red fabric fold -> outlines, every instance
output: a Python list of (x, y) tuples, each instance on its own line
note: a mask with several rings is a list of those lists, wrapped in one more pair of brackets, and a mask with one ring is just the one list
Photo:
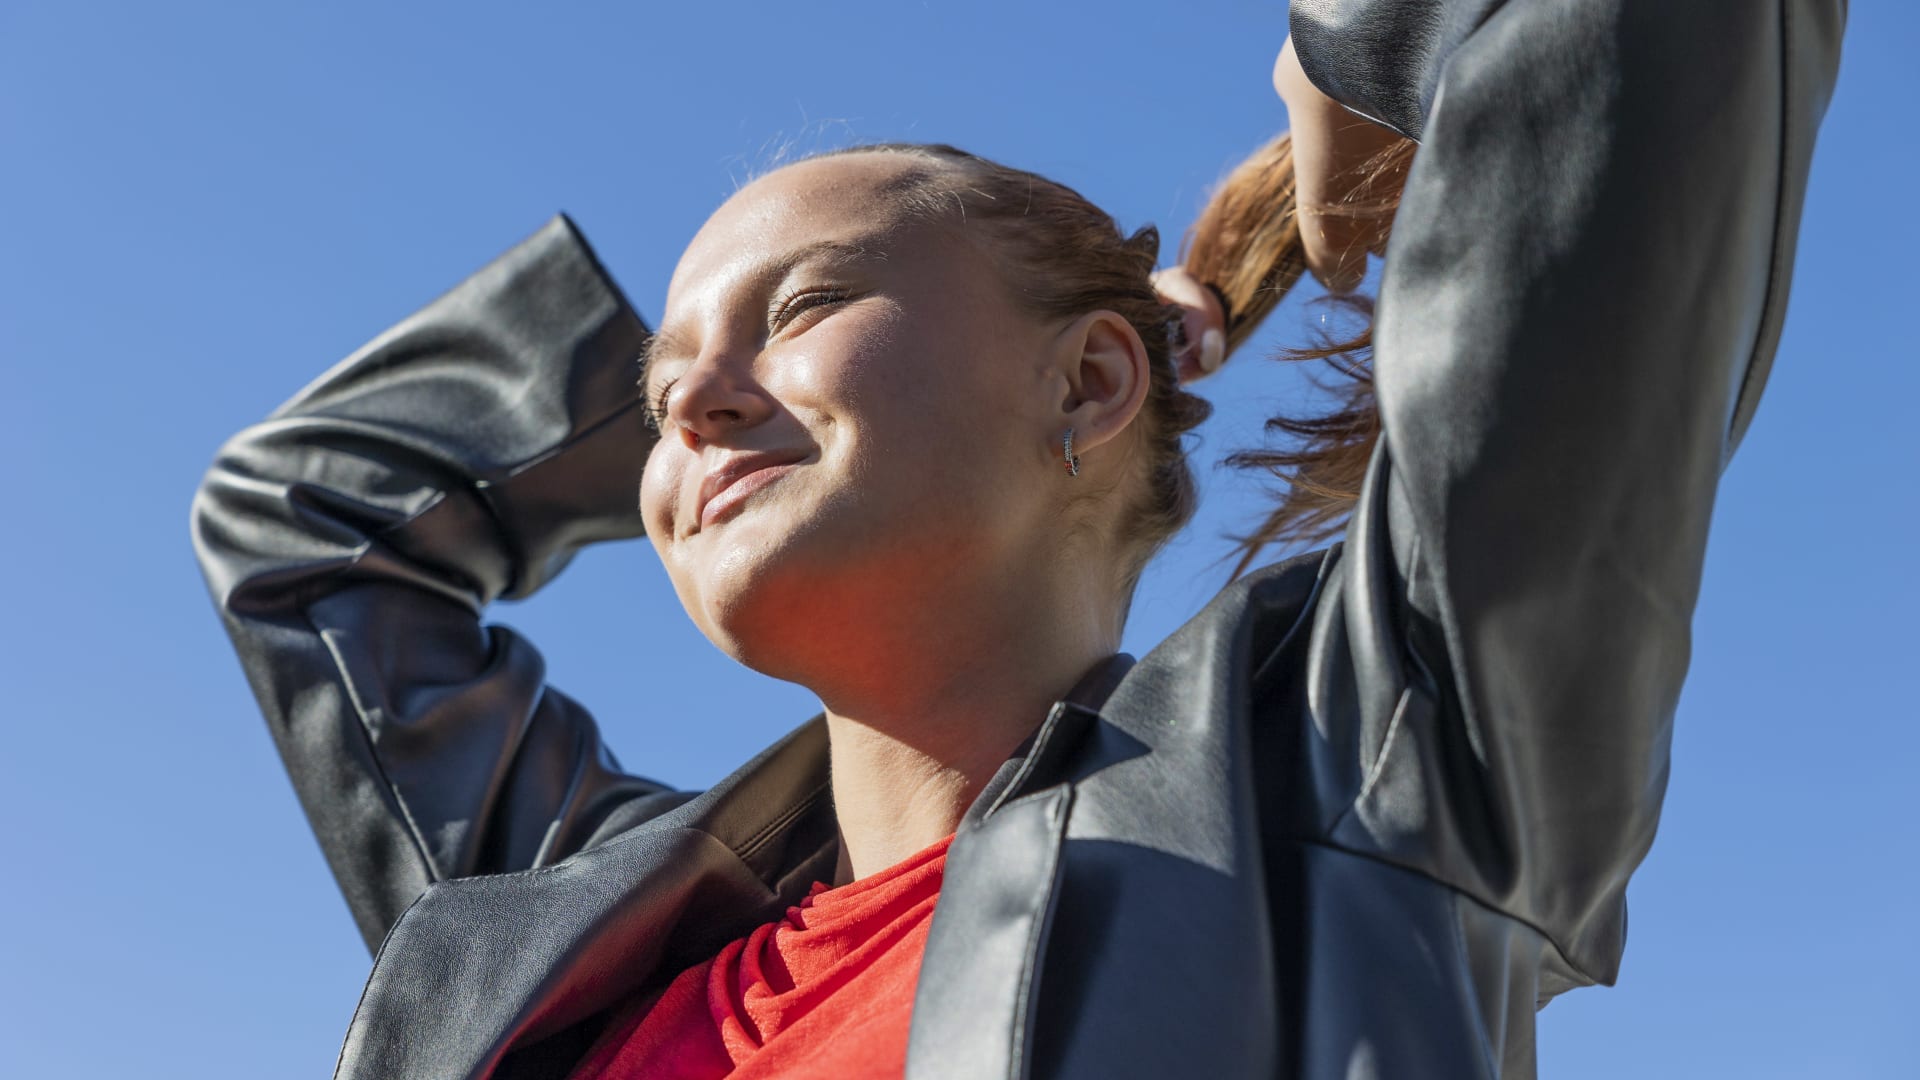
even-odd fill
[(889, 868), (836, 889), (816, 881), (809, 896), (779, 919), (724, 947), (717, 956), (682, 973), (660, 994), (633, 1002), (618, 1015), (569, 1080), (839, 1080), (902, 1076), (915, 986), (952, 836)]

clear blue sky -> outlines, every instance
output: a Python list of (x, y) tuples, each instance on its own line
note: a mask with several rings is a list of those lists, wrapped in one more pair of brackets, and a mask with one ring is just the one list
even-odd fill
[[(287, 1078), (328, 1075), (369, 964), (278, 763), (192, 561), (188, 499), (217, 445), (362, 342), (564, 208), (576, 217), (641, 310), (655, 315), (678, 250), (736, 181), (780, 152), (879, 137), (950, 141), (1072, 182), (1131, 225), (1152, 221), (1177, 237), (1222, 169), (1285, 122), (1267, 80), (1285, 29), (1281, 0), (1075, 5), (853, 2), (833, 4), (115, 4), (15, 0), (0, 6), (0, 460), (5, 460), (0, 663), (7, 699), (0, 789), (6, 863), (0, 922), (0, 1076)], [(1920, 1076), (1913, 969), (1920, 960), (1913, 664), (1920, 518), (1915, 180), (1920, 12), (1909, 0), (1858, 0), (1837, 96), (1820, 139), (1785, 340), (1758, 421), (1721, 489), (1661, 835), (1631, 888), (1632, 932), (1619, 987), (1569, 994), (1541, 1015), (1540, 1057), (1547, 1078)], [(628, 766), (688, 786), (707, 784), (814, 710), (808, 694), (739, 669), (698, 636), (643, 543), (595, 549), (538, 599), (494, 612), (542, 644), (555, 683), (594, 707)], [(1227, 533), (1258, 508), (1256, 486), (1210, 464), (1257, 439), (1260, 418), (1302, 393), (1298, 374), (1258, 360), (1253, 350), (1206, 386), (1221, 406), (1200, 447), (1208, 509), (1149, 573), (1127, 640), (1144, 653), (1218, 588)], [(1294, 305), (1270, 321), (1268, 346), (1299, 337), (1310, 312)]]

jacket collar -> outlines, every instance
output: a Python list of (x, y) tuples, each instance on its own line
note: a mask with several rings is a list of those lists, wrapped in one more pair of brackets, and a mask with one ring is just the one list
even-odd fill
[[(546, 868), (436, 882), (408, 909), (383, 942), (342, 1049), (336, 1080), (402, 1076), (474, 1079), (514, 1075), (520, 1054), (534, 1054), (541, 1039), (592, 1019), (629, 997), (658, 975), (676, 974), (796, 904), (813, 880), (831, 877), (838, 850), (829, 794), (825, 717), (816, 716), (705, 793), (606, 842)], [(1023, 795), (1055, 780), (1061, 764), (1135, 660), (1121, 653), (1095, 664), (1052, 710), (1043, 725), (1005, 762), (967, 812), (962, 832), (1000, 815), (1055, 851), (1066, 803), (1008, 812)], [(1051, 883), (1052, 855), (1035, 849), (1031, 871)], [(990, 880), (1000, 871), (962, 875)]]
[(816, 877), (831, 875), (838, 847), (827, 792), (827, 742), (824, 718), (816, 716), (707, 792), (602, 844), (545, 868), (437, 882), (418, 898), (386, 936), (349, 1029), (335, 1075), (341, 1080), (395, 1077), (475, 1080), (520, 1072), (508, 1055), (538, 1057), (538, 1041), (614, 1007), (660, 972), (676, 973), (795, 904)]
[(1276, 1073), (1279, 1053), (1271, 919), (1251, 753), (1255, 707), (1250, 676), (1297, 635), (1328, 563), (1317, 553), (1243, 578), (1137, 664), (1121, 657), (1089, 688), (1092, 705), (1062, 701), (1003, 787), (976, 807), (951, 847), (917, 985), (906, 1069), (908, 1080), (956, 1080), (984, 1076), (1262, 1076)]
[(1066, 761), (1090, 726), (1100, 715), (1100, 708), (1137, 662), (1133, 656), (1120, 652), (1097, 662), (1051, 709), (1040, 727), (1011, 754), (975, 799), (961, 823), (961, 832), (974, 828), (1010, 802), (1060, 778)]
[[(970, 807), (953, 845), (921, 968), (906, 1068), (912, 1080), (989, 1075), (1267, 1075), (1276, 1061), (1271, 937), (1248, 752), (1247, 673), (1260, 668), (1254, 637), (1289, 638), (1315, 588), (1312, 564), (1244, 578), (1139, 663), (1120, 655), (1095, 665)], [(826, 725), (818, 716), (705, 794), (550, 868), (436, 883), (388, 934), (349, 1033), (336, 1077), (347, 1080), (397, 1076), (475, 1080), (564, 1075), (615, 1006), (660, 974), (673, 974), (780, 914), (814, 878), (831, 874), (838, 847), (828, 799)]]

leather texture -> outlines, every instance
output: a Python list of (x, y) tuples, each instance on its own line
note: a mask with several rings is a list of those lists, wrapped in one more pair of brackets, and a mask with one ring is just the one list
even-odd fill
[[(1625, 940), (1624, 887), (1655, 834), (1714, 490), (1764, 381), (1779, 334), (1814, 133), (1834, 80), (1845, 5), (1835, 0), (1297, 0), (1292, 26), (1308, 76), (1350, 107), (1422, 138), (1386, 264), (1376, 327), (1383, 435), (1343, 544), (1246, 575), (1144, 658), (1116, 657), (1090, 671), (973, 805), (953, 846), (915, 999), (909, 1077), (1532, 1077), (1535, 1009), (1566, 988), (1614, 981)], [(482, 616), (491, 600), (533, 594), (585, 544), (641, 535), (634, 494), (649, 441), (632, 389), (646, 328), (564, 217), (330, 371), (221, 450), (193, 504), (193, 538), (214, 598), (321, 845), (376, 961), (336, 1066), (337, 1078), (563, 1078), (624, 998), (663, 981), (794, 903), (837, 857), (823, 722), (816, 717), (708, 792), (682, 792), (625, 771), (586, 710), (547, 683), (535, 648)]]

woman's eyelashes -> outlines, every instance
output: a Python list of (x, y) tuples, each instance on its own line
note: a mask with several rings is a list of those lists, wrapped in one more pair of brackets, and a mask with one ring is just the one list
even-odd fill
[(644, 410), (647, 427), (657, 434), (662, 431), (667, 418), (668, 396), (678, 378), (674, 377), (665, 380), (648, 398)]
[[(768, 337), (779, 334), (793, 324), (824, 313), (829, 307), (853, 298), (851, 290), (837, 288), (805, 287), (786, 293), (770, 309), (768, 315)], [(677, 380), (677, 376), (665, 380), (649, 394), (645, 394), (644, 419), (648, 428), (656, 433), (661, 433), (668, 421), (669, 396)]]
[(809, 313), (822, 311), (827, 307), (850, 298), (850, 292), (846, 289), (814, 287), (804, 287), (785, 294), (769, 311), (768, 328), (770, 335), (781, 331), (791, 322)]

